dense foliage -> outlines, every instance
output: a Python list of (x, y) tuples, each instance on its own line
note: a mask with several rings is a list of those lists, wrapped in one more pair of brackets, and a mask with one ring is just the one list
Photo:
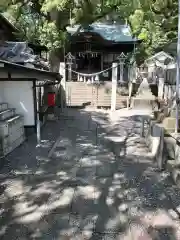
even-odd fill
[(178, 6), (177, 0), (75, 0), (0, 0), (0, 10), (4, 12), (9, 19), (19, 28), (22, 30), (21, 38), (37, 43), (37, 42), (46, 45), (50, 49), (61, 47), (66, 39), (66, 26), (70, 24), (79, 23), (83, 25), (87, 25), (112, 12), (116, 12), (116, 17), (129, 23), (133, 34), (143, 40), (143, 42), (138, 50), (137, 56), (140, 61), (153, 53), (158, 49), (162, 49), (164, 45), (168, 43), (177, 36)]

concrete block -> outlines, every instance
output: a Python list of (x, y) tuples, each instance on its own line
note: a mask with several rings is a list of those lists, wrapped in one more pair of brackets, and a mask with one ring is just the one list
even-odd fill
[(5, 122), (0, 122), (0, 138), (2, 138), (6, 136), (8, 136), (8, 124)]
[[(171, 132), (173, 132), (175, 130), (175, 126), (176, 120), (174, 117), (168, 117), (164, 119), (162, 123), (164, 128), (168, 131)], [(180, 121), (179, 122), (180, 124)]]
[(132, 100), (132, 106), (130, 106), (134, 109), (148, 109), (152, 111), (153, 109), (154, 100), (141, 98), (135, 97), (133, 97)]
[(169, 159), (175, 159), (175, 154), (176, 144), (176, 140), (170, 136), (168, 137), (166, 137), (164, 138), (165, 144), (167, 151), (167, 152)]
[[(170, 112), (170, 117), (175, 118), (176, 118), (176, 109), (172, 109)], [(179, 117), (180, 115), (180, 110), (179, 112)]]
[(167, 158), (167, 154), (165, 150), (164, 139), (164, 129), (162, 125), (155, 122), (156, 121), (151, 121), (151, 124), (149, 124), (149, 128), (145, 137), (147, 146), (148, 146), (150, 150), (153, 157), (154, 157), (158, 167), (160, 170), (164, 169), (166, 162)]
[(171, 175), (174, 182), (179, 186), (180, 186), (180, 165), (177, 165), (174, 160), (169, 160), (167, 163), (167, 168)]
[(3, 137), (5, 138), (1, 138), (0, 141), (0, 148), (2, 151), (8, 147), (8, 137)]
[(1, 112), (0, 113), (0, 121), (3, 121), (14, 116), (15, 114), (15, 109), (7, 109)]
[(9, 144), (13, 143), (14, 141), (18, 139), (23, 135), (24, 135), (24, 127), (23, 129), (22, 127), (18, 129), (11, 134), (10, 133), (8, 137), (9, 141)]
[(8, 110), (8, 103), (0, 103), (0, 112), (5, 111), (7, 108)]

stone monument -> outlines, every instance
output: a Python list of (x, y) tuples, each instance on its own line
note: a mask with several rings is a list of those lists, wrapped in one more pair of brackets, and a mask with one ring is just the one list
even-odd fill
[(132, 98), (132, 106), (130, 106), (134, 109), (143, 109), (153, 111), (155, 103), (155, 97), (152, 93), (148, 83), (147, 78), (144, 78), (140, 85), (138, 90), (136, 96)]

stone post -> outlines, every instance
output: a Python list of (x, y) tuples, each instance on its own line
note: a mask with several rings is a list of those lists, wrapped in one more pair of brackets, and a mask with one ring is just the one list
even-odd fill
[(60, 61), (59, 72), (62, 77), (61, 82), (60, 94), (61, 100), (60, 98), (61, 106), (61, 111), (62, 111), (64, 106), (66, 106), (66, 99), (63, 99), (64, 97), (66, 98), (66, 75), (65, 62), (61, 62)]
[(168, 94), (169, 88), (168, 90), (168, 85), (165, 85), (164, 88), (164, 98), (167, 102), (168, 98)]
[(116, 102), (117, 86), (117, 65), (118, 65), (117, 63), (113, 63), (112, 66), (112, 84), (111, 99), (111, 110), (114, 111), (116, 110)]
[(131, 102), (131, 98), (132, 94), (133, 86), (132, 82), (130, 80), (128, 89), (129, 91), (129, 95), (127, 99), (127, 109), (129, 109)]
[(169, 84), (168, 95), (168, 99), (171, 101), (173, 97), (173, 91), (171, 86)]
[(164, 74), (164, 69), (162, 67), (158, 67), (156, 71), (156, 76), (157, 76), (159, 81), (158, 88), (158, 97), (159, 99), (163, 99), (164, 87), (164, 81), (165, 83)]
[(162, 78), (159, 78), (158, 92), (158, 97), (159, 99), (163, 99), (164, 85), (164, 78), (160, 77)]
[(64, 92), (66, 89), (66, 76), (65, 63), (64, 62), (60, 62), (59, 72), (62, 77), (61, 82), (62, 88), (63, 86)]

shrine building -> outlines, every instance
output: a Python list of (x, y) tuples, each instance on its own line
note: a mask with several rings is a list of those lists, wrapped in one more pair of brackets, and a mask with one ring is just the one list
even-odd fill
[[(81, 25), (75, 25), (71, 27), (66, 27), (69, 34), (69, 38), (70, 46), (66, 50), (66, 55), (70, 51), (74, 58), (72, 69), (78, 72), (87, 73), (93, 73), (102, 71), (111, 67), (113, 62), (117, 61), (118, 56), (123, 52), (126, 57), (130, 53), (134, 53), (137, 46), (141, 41), (132, 36), (130, 29), (128, 25), (122, 24), (115, 22), (109, 21), (111, 22), (105, 21), (107, 22), (96, 22), (92, 24), (87, 27), (79, 26)], [(100, 80), (107, 81), (111, 80), (111, 71), (108, 71), (100, 75)], [(127, 67), (124, 63), (124, 78), (127, 78)], [(76, 74), (73, 74), (73, 81), (77, 78)]]

